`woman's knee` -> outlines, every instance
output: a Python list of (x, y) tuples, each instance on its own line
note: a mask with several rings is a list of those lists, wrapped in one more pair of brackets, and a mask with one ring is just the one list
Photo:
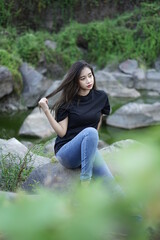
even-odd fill
[(98, 136), (98, 132), (95, 128), (91, 127), (87, 127), (89, 128), (84, 129), (85, 134), (92, 140), (94, 140), (98, 142), (99, 138)]

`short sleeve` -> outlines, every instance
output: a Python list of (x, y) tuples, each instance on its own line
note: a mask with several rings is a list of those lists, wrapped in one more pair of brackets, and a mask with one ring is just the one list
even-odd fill
[(65, 119), (68, 115), (68, 109), (66, 109), (66, 108), (62, 106), (63, 107), (59, 107), (59, 109), (58, 109), (56, 118), (57, 122), (59, 122)]
[(102, 114), (109, 115), (110, 113), (110, 105), (108, 97), (106, 93), (105, 94), (105, 103), (103, 109), (101, 111)]

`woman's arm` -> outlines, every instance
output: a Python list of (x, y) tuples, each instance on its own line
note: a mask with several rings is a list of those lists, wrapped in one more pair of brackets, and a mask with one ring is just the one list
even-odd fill
[(67, 131), (68, 123), (68, 117), (67, 117), (63, 120), (59, 122), (57, 122), (50, 112), (48, 105), (48, 100), (46, 98), (42, 98), (39, 102), (40, 103), (38, 103), (40, 107), (41, 107), (48, 119), (53, 129), (54, 129), (58, 136), (63, 137), (64, 137)]
[(100, 120), (97, 127), (97, 130), (98, 132), (102, 123), (102, 119), (103, 115), (101, 114)]

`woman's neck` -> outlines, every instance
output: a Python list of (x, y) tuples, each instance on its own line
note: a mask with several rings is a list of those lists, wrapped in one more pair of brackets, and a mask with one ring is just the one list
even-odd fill
[(87, 96), (91, 90), (80, 90), (78, 93), (79, 96)]

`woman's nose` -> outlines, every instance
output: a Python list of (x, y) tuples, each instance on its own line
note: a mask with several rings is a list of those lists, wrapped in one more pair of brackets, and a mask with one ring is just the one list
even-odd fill
[(87, 83), (90, 83), (90, 79), (88, 77), (87, 79)]

